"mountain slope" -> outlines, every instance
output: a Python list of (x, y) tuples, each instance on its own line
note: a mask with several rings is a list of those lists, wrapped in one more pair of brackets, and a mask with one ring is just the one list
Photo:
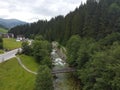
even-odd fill
[(0, 33), (7, 33), (9, 31), (7, 29), (3, 28), (0, 27)]
[(9, 29), (14, 27), (18, 25), (22, 25), (27, 23), (16, 19), (4, 19), (0, 18), (0, 26), (2, 26)]
[(30, 24), (31, 25), (23, 25), (18, 27), (12, 28), (9, 32), (13, 33), (16, 35), (23, 35), (26, 37), (30, 37), (30, 34), (33, 35), (41, 34), (42, 36), (51, 41), (56, 41), (56, 40), (61, 42), (65, 42), (73, 35), (78, 35), (82, 37), (90, 37), (95, 39), (98, 40), (102, 38), (103, 38), (109, 34), (113, 33), (114, 32), (119, 32), (120, 34), (120, 0), (87, 0), (86, 4), (81, 5), (80, 7), (75, 9), (75, 11), (71, 12), (64, 17), (65, 16), (58, 16), (54, 18), (53, 17), (50, 21), (46, 21), (40, 20), (38, 22)]

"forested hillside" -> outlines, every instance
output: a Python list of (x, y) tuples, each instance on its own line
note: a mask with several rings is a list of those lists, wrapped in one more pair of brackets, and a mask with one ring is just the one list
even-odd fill
[(28, 24), (16, 27), (11, 29), (10, 32), (14, 33), (16, 35), (21, 34), (27, 36), (25, 37), (35, 36), (33, 35), (39, 34), (43, 35), (46, 39), (51, 40), (56, 40), (64, 42), (65, 41), (69, 39), (69, 37), (75, 34), (77, 34), (81, 36), (82, 37), (92, 37), (98, 40), (99, 39), (104, 37), (108, 34), (112, 33), (113, 32), (120, 32), (119, 27), (120, 29), (120, 0), (87, 0), (87, 3), (85, 4), (80, 5), (80, 7), (75, 9), (75, 11), (71, 12), (64, 17), (62, 16), (58, 16), (54, 18), (53, 17), (50, 21), (46, 21), (40, 20), (37, 22), (33, 23), (29, 25)]
[(15, 19), (4, 19), (0, 18), (0, 27), (2, 27), (6, 29), (10, 29), (18, 25), (22, 25), (26, 24), (26, 22)]
[(0, 38), (0, 49), (4, 48), (3, 47), (3, 41), (1, 37)]
[(64, 17), (62, 16), (58, 16), (54, 18), (53, 18), (49, 21), (45, 21), (39, 20), (38, 22), (24, 25), (13, 28), (8, 32), (10, 32), (14, 33), (16, 35), (24, 35), (27, 37), (31, 37), (31, 38), (38, 34), (40, 34), (45, 38), (50, 41), (55, 40), (66, 45), (67, 53), (67, 62), (69, 66), (74, 68), (78, 71), (73, 74), (77, 79), (76, 80), (80, 81), (81, 86), (82, 90), (120, 90), (120, 0), (87, 0), (86, 4), (81, 4), (80, 7), (75, 9), (75, 11), (71, 12)]

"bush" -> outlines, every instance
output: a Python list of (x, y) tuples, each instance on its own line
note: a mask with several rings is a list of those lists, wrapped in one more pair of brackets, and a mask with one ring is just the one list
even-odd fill
[(32, 49), (29, 45), (28, 42), (23, 42), (22, 45), (22, 53), (26, 54), (27, 55), (32, 55)]

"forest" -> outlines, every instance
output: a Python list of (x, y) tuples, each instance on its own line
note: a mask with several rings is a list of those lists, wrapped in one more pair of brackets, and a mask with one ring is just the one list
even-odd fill
[(52, 41), (54, 40), (65, 43), (72, 35), (79, 35), (82, 37), (91, 37), (97, 40), (98, 40), (105, 37), (105, 36), (114, 32), (120, 32), (119, 27), (120, 29), (120, 0), (86, 0), (88, 1), (84, 4), (82, 4), (78, 7), (80, 8), (76, 8), (75, 11), (71, 12), (64, 17), (65, 16), (61, 16), (61, 15), (51, 19), (50, 21), (45, 20), (47, 21), (40, 20), (37, 22), (29, 24), (22, 25), (11, 29), (9, 32), (13, 33), (16, 35), (23, 35), (26, 37), (33, 37), (37, 34), (41, 34), (43, 36), (48, 40)]
[(3, 49), (3, 41), (1, 36), (0, 39), (0, 49)]
[(8, 32), (13, 33), (17, 36), (18, 35), (24, 35), (24, 36), (29, 38), (33, 38), (37, 35), (41, 35), (46, 39), (49, 41), (57, 41), (66, 46), (67, 50), (67, 61), (70, 67), (73, 67), (77, 69), (77, 71), (74, 75), (81, 83), (82, 90), (120, 90), (120, 0), (87, 0), (86, 4), (82, 4), (72, 12), (71, 12), (65, 16), (66, 17), (62, 16), (61, 15), (51, 19), (50, 21), (45, 20), (47, 21), (40, 20), (37, 22), (30, 24), (23, 25), (13, 28)]

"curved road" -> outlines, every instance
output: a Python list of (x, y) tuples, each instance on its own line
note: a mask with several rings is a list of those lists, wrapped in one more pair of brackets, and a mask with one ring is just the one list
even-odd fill
[(27, 71), (34, 74), (38, 74), (37, 73), (30, 70), (22, 63), (19, 57), (16, 57), (16, 56), (16, 54), (18, 51), (19, 49), (20, 53), (22, 49), (20, 48), (16, 49), (3, 53), (5, 54), (0, 54), (0, 63), (4, 62), (11, 59), (12, 58), (15, 56), (21, 66)]
[(18, 51), (19, 50), (21, 51), (21, 48), (19, 48), (17, 49), (16, 49), (3, 53), (5, 54), (0, 54), (0, 63), (1, 63), (10, 59), (14, 57), (15, 57), (15, 55)]

